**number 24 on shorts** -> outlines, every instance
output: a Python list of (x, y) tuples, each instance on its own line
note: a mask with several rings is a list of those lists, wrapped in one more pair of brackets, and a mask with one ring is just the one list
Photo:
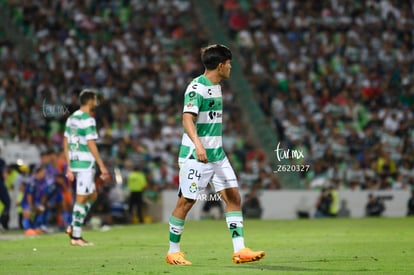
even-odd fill
[(197, 177), (199, 181), (201, 176), (201, 175), (198, 170), (192, 169), (190, 169), (188, 175), (188, 179), (193, 180), (195, 176), (196, 177)]

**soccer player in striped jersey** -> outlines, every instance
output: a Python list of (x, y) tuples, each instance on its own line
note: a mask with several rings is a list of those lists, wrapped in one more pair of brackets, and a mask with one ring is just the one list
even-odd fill
[(169, 219), (170, 245), (166, 258), (167, 263), (174, 265), (191, 265), (190, 261), (186, 260), (180, 248), (180, 239), (183, 232), (185, 219), (187, 214), (197, 200), (199, 192), (203, 192), (210, 181), (215, 191), (220, 193), (226, 204), (226, 220), (233, 243), (233, 263), (242, 263), (260, 260), (266, 254), (262, 251), (253, 251), (245, 247), (244, 243), (243, 220), (240, 203), (240, 195), (238, 189), (238, 182), (232, 167), (222, 148), (222, 118), (223, 104), (221, 87), (219, 83), (224, 79), (228, 79), (230, 75), (232, 54), (228, 48), (222, 45), (211, 45), (201, 50), (201, 59), (205, 68), (205, 73), (194, 79), (188, 86), (184, 96), (184, 108), (182, 118), (184, 132), (179, 153), (179, 164), (180, 168), (178, 201)]
[(82, 237), (82, 228), (84, 220), (97, 197), (97, 194), (94, 180), (95, 168), (95, 161), (98, 165), (104, 180), (109, 177), (108, 171), (103, 162), (99, 154), (95, 141), (98, 138), (95, 119), (90, 115), (97, 103), (97, 96), (95, 92), (91, 90), (85, 89), (80, 94), (80, 109), (76, 111), (67, 119), (64, 136), (64, 151), (66, 159), (69, 164), (67, 170), (67, 177), (69, 181), (73, 181), (76, 177), (76, 200), (73, 208), (72, 217), (72, 224), (67, 228), (66, 233), (71, 237), (70, 244), (76, 246), (89, 246), (94, 244), (86, 241)]

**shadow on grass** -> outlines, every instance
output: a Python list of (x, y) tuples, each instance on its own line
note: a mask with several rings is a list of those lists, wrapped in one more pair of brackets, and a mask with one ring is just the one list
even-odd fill
[[(244, 264), (239, 266), (242, 268), (247, 269), (252, 269), (266, 271), (290, 271), (303, 272), (307, 271), (312, 272), (310, 271), (317, 272), (326, 272), (333, 271), (328, 269), (314, 268), (308, 268), (296, 266), (273, 265), (265, 264)], [(231, 267), (234, 268), (234, 267), (235, 266)]]
[[(301, 260), (285, 262), (278, 262), (274, 264), (267, 264), (262, 262), (250, 263), (246, 263), (241, 265), (237, 265), (244, 269), (259, 270), (263, 271), (298, 272), (339, 272), (340, 270), (331, 268), (327, 266), (326, 268), (320, 267), (306, 267), (300, 266), (301, 264), (312, 263), (327, 263), (331, 264), (337, 262), (346, 262), (369, 261), (377, 261), (377, 258), (367, 256), (367, 257), (340, 258), (332, 259), (328, 258), (309, 260)], [(356, 272), (359, 271), (368, 271), (369, 269), (365, 268), (352, 270)], [(226, 266), (229, 268), (234, 268), (234, 264), (233, 266)], [(292, 266), (292, 264), (296, 264), (299, 266)]]
[(283, 264), (302, 263), (326, 263), (345, 262), (353, 262), (372, 261), (377, 261), (379, 260), (375, 257), (371, 256), (356, 256), (352, 257), (348, 257), (332, 258), (312, 259), (308, 260), (303, 260), (299, 259), (295, 260), (291, 260), (288, 262), (278, 262), (278, 264)]

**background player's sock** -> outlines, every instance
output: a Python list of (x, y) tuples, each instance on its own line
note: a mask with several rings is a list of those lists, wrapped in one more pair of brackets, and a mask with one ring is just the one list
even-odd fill
[(24, 231), (25, 230), (31, 229), (31, 223), (29, 219), (27, 218), (23, 218), (22, 223)]
[(226, 213), (226, 221), (232, 237), (234, 252), (236, 252), (243, 248), (245, 248), (244, 241), (243, 219), (242, 212), (240, 211), (232, 211)]
[(81, 238), (82, 232), (82, 228), (85, 216), (86, 216), (86, 207), (84, 204), (76, 203), (75, 203), (72, 216), (72, 225), (73, 229), (72, 233), (72, 237), (76, 239), (77, 238)]
[(181, 235), (184, 229), (184, 220), (175, 217), (171, 215), (169, 219), (169, 225), (170, 227), (169, 232), (170, 245), (168, 253), (171, 254), (171, 253), (175, 253), (180, 251), (180, 241)]
[(72, 220), (72, 215), (68, 212), (70, 211), (63, 211), (63, 217), (65, 225), (70, 225)]
[(46, 222), (45, 223), (46, 219), (45, 217), (46, 213), (44, 212), (40, 213), (35, 216), (34, 224), (34, 228), (37, 229), (42, 228), (40, 227), (45, 226)]
[(40, 222), (42, 222), (41, 226), (47, 226), (49, 220), (53, 217), (55, 213), (52, 210), (48, 209), (49, 210), (45, 210), (42, 214), (43, 214), (42, 221)]

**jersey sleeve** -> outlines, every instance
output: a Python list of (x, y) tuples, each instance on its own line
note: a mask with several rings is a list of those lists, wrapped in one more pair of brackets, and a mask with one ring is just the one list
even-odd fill
[(82, 129), (84, 132), (83, 134), (86, 140), (94, 140), (98, 139), (98, 136), (96, 128), (96, 122), (94, 118), (92, 116), (84, 121), (84, 128)]
[(196, 115), (198, 115), (199, 111), (200, 108), (203, 103), (203, 85), (202, 85), (198, 83), (190, 83), (184, 95), (184, 104), (183, 113), (192, 113)]
[(68, 121), (69, 123), (69, 118), (68, 118), (65, 124), (65, 126), (64, 137), (65, 137), (69, 138), (70, 134), (69, 132), (69, 128), (68, 123), (69, 125)]

